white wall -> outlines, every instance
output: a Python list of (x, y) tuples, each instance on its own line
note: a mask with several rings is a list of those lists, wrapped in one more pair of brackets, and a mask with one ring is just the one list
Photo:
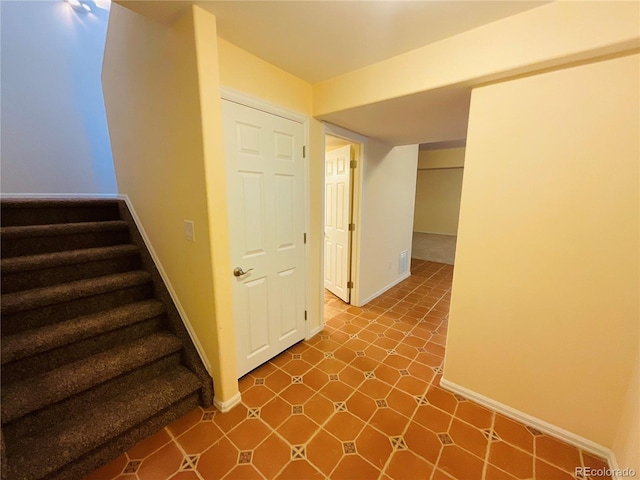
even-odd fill
[(372, 299), (398, 282), (405, 274), (398, 273), (399, 253), (408, 250), (409, 262), (411, 253), (418, 150), (418, 145), (393, 147), (369, 138), (366, 147), (366, 156), (363, 174), (363, 190), (361, 235), (359, 304), (363, 304)]
[(85, 14), (74, 11), (67, 3), (60, 1), (6, 1), (2, 3), (1, 22), (1, 193), (116, 193), (117, 189), (103, 99), (100, 78), (109, 11), (92, 5), (94, 12)]

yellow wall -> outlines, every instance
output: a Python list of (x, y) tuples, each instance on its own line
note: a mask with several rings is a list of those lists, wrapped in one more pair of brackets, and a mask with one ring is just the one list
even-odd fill
[(640, 47), (638, 20), (640, 16), (640, 3), (621, 1), (557, 1), (489, 24), (441, 41), (319, 83), (314, 85), (314, 116), (321, 115), (441, 87), (459, 84), (476, 84), (596, 56)]
[(464, 165), (465, 147), (460, 147), (458, 148), (451, 148), (428, 150), (420, 150), (418, 154), (418, 169), (452, 168), (463, 167)]
[(636, 356), (634, 364), (634, 368), (629, 378), (629, 385), (621, 413), (620, 418), (617, 435), (613, 447), (617, 462), (620, 468), (633, 468), (636, 472), (640, 472), (640, 390), (639, 386), (640, 374), (640, 357)]
[(310, 84), (234, 45), (221, 38), (218, 38), (218, 47), (220, 67), (220, 84), (265, 100), (277, 106), (307, 115), (311, 115), (312, 103), (312, 88)]
[[(108, 31), (102, 79), (119, 192), (128, 195), (133, 205), (206, 355), (214, 382), (215, 400), (224, 402), (238, 393), (235, 373), (235, 355), (228, 355), (226, 345), (234, 345), (233, 329), (225, 326), (230, 317), (225, 297), (231, 289), (213, 275), (213, 263), (228, 255), (223, 238), (214, 238), (213, 233), (226, 235), (226, 209), (214, 210), (217, 198), (206, 182), (212, 175), (211, 167), (220, 153), (215, 136), (219, 133), (219, 100), (212, 99), (212, 91), (217, 95), (217, 70), (215, 66), (215, 23), (198, 8), (191, 9), (171, 27), (162, 26), (113, 3)], [(195, 222), (195, 243), (184, 239), (183, 222), (186, 218)], [(200, 77), (197, 69), (205, 66), (210, 70)], [(213, 28), (213, 37), (203, 31)], [(212, 42), (208, 47), (202, 43)]]
[[(310, 84), (276, 67), (224, 40), (219, 37), (218, 44), (220, 79), (221, 85), (265, 101), (275, 106), (311, 117), (312, 105), (312, 88)], [(308, 256), (309, 262), (308, 268), (309, 287), (307, 309), (309, 313), (308, 324), (311, 333), (321, 328), (322, 278), (321, 260), (322, 222), (322, 194), (324, 174), (323, 146), (324, 142), (323, 128), (320, 122), (310, 119), (308, 152), (309, 158), (309, 198), (310, 206)]]
[(236, 369), (235, 328), (233, 309), (231, 275), (232, 268), (230, 259), (227, 200), (224, 151), (223, 144), (222, 110), (219, 85), (218, 55), (215, 16), (198, 7), (193, 7), (192, 11), (201, 113), (201, 127), (208, 215), (210, 226), (210, 246), (213, 265), (214, 305), (218, 355), (216, 361), (217, 365), (213, 370), (223, 388), (220, 394), (216, 393), (215, 401), (222, 402), (229, 401), (238, 391)]
[[(473, 91), (466, 151), (464, 180), (444, 375), (447, 380), (610, 448), (614, 443), (633, 365), (638, 360), (639, 316), (639, 160), (640, 156), (639, 91), (639, 58), (637, 54), (482, 87)], [(636, 404), (627, 418), (638, 418)]]
[(418, 170), (416, 184), (416, 192), (413, 230), (417, 232), (453, 235), (457, 234), (463, 174), (464, 156), (465, 148), (454, 148), (450, 149), (430, 150), (420, 150), (418, 158)]

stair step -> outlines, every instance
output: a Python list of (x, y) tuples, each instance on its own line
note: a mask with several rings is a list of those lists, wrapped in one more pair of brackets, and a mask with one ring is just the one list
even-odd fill
[(130, 244), (83, 249), (33, 255), (17, 256), (0, 260), (0, 272), (2, 279), (3, 294), (29, 289), (40, 288), (60, 283), (64, 283), (94, 277), (119, 273), (140, 268), (140, 253), (137, 246)]
[(1, 338), (1, 347), (2, 354), (0, 358), (2, 365), (33, 355), (37, 355), (62, 346), (85, 339), (163, 314), (165, 309), (162, 303), (156, 300), (150, 300), (139, 302), (58, 323)]
[(3, 199), (1, 204), (2, 212), (2, 226), (11, 226), (62, 223), (69, 223), (116, 220), (120, 218), (117, 199)]
[(75, 416), (69, 418), (47, 431), (43, 431), (34, 436), (17, 439), (11, 444), (7, 443), (7, 455), (8, 477), (15, 480), (33, 480), (43, 478), (77, 459), (87, 452), (130, 430), (140, 423), (161, 413), (199, 389), (200, 385), (197, 377), (183, 367), (178, 367), (159, 377), (151, 380), (98, 405), (91, 409), (77, 412)]
[(139, 250), (135, 245), (131, 244), (83, 249), (24, 256), (2, 259), (0, 262), (0, 268), (3, 274), (37, 270), (94, 261), (104, 259), (138, 254)]
[(157, 332), (166, 330), (166, 318), (164, 314), (152, 318), (134, 323), (115, 330), (109, 331), (93, 337), (68, 344), (40, 354), (29, 356), (2, 366), (2, 373), (0, 377), (1, 389), (5, 385), (47, 372), (82, 359), (108, 350), (120, 345), (126, 344), (148, 336)]
[(44, 237), (51, 236), (72, 235), (90, 232), (102, 232), (111, 230), (128, 229), (126, 221), (117, 220), (112, 221), (90, 222), (67, 223), (61, 224), (46, 224), (18, 226), (4, 226), (0, 228), (0, 234), (7, 239), (21, 239), (33, 237)]
[(118, 220), (112, 221), (87, 222), (77, 223), (32, 225), (22, 226), (8, 226), (0, 228), (0, 237), (2, 241), (2, 254), (4, 258), (26, 255), (32, 255), (62, 251), (115, 245), (129, 243), (129, 232), (127, 222)]
[(78, 299), (97, 295), (103, 293), (143, 284), (150, 282), (152, 278), (148, 272), (142, 270), (82, 280), (53, 286), (5, 294), (1, 296), (2, 305), (0, 307), (0, 312), (4, 315), (54, 304), (73, 301)]
[(109, 350), (30, 378), (4, 386), (1, 393), (1, 416), (3, 425), (46, 406), (55, 403), (103, 383), (120, 375), (182, 349), (182, 342), (170, 332), (159, 332), (136, 341)]
[(2, 426), (3, 435), (6, 442), (12, 443), (14, 439), (29, 436), (35, 436), (38, 432), (51, 428), (63, 418), (75, 417), (76, 412), (91, 409), (95, 405), (102, 404), (121, 392), (129, 391), (137, 386), (154, 378), (160, 377), (166, 372), (182, 365), (182, 350), (181, 350), (119, 376), (107, 382), (56, 403), (47, 406)]

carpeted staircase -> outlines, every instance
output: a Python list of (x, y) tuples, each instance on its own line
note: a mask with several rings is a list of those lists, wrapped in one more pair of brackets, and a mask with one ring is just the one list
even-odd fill
[(61, 479), (79, 479), (198, 405), (211, 406), (213, 398), (212, 381), (198, 356), (179, 315), (123, 200), (3, 200), (1, 204), (1, 364), (2, 480)]

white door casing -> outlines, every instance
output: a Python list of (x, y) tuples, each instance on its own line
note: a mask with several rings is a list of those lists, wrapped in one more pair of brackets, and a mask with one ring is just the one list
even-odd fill
[(348, 285), (350, 278), (350, 236), (349, 225), (351, 221), (351, 145), (345, 146), (325, 153), (325, 216), (324, 234), (324, 284), (325, 288), (346, 302), (350, 303), (350, 292)]
[(305, 337), (305, 290), (304, 207), (305, 203), (303, 150), (304, 128), (300, 123), (227, 100), (222, 100), (228, 194), (230, 253), (233, 267), (240, 267), (246, 274), (233, 277), (233, 301), (236, 332), (238, 377), (245, 374)]

